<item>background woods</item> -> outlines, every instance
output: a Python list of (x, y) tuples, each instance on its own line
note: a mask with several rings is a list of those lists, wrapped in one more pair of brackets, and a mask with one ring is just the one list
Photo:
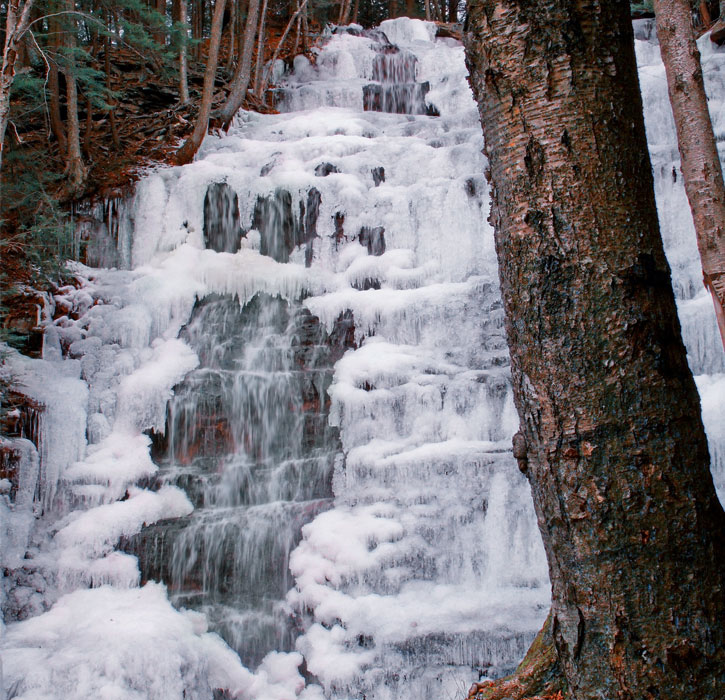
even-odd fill
[[(42, 158), (44, 173), (66, 174), (64, 195), (75, 198), (109, 184), (120, 185), (127, 168), (140, 156), (159, 160), (191, 131), (202, 97), (205, 71), (215, 44), (218, 48), (211, 100), (212, 125), (216, 125), (215, 112), (221, 112), (223, 125), (228, 126), (230, 109), (244, 103), (262, 109), (273, 106), (263, 93), (270, 80), (265, 64), (274, 55), (283, 59), (307, 50), (311, 40), (327, 23), (356, 22), (369, 26), (401, 14), (457, 22), (458, 5), (437, 0), (390, 0), (268, 0), (227, 0), (223, 7), (218, 0), (13, 0), (1, 7), (7, 55), (10, 50), (12, 66), (3, 73), (9, 105), (7, 113), (8, 138), (4, 141), (8, 160), (4, 181), (15, 181), (19, 170), (28, 171), (28, 156), (36, 163)], [(222, 10), (217, 24), (213, 20), (216, 7)]]
[(294, 55), (307, 52), (327, 23), (357, 22), (369, 27), (391, 16), (405, 15), (455, 21), (460, 17), (457, 0), (182, 0), (10, 0), (0, 5), (0, 24), (4, 54), (0, 92), (0, 192), (0, 255), (2, 259), (0, 305), (18, 307), (23, 287), (44, 288), (58, 280), (58, 269), (64, 259), (83, 258), (83, 251), (70, 238), (74, 202), (124, 195), (141, 167), (150, 162), (183, 162), (192, 159), (208, 128), (227, 127), (241, 105), (260, 111), (274, 110), (270, 58), (290, 62)]

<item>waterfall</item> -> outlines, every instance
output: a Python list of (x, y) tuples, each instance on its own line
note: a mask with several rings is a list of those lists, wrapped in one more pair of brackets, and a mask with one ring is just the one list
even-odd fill
[[(257, 700), (463, 697), (472, 681), (501, 676), (516, 667), (550, 607), (547, 568), (527, 484), (510, 451), (517, 424), (509, 372), (477, 109), (468, 86), (462, 46), (452, 38), (436, 38), (436, 25), (400, 17), (370, 31), (354, 26), (328, 33), (313, 62), (299, 55), (273, 91), (279, 114), (239, 113), (228, 135), (207, 137), (194, 164), (158, 169), (143, 177), (132, 200), (99, 206), (103, 242), (89, 259), (115, 268), (74, 267), (74, 280), (49, 301), (44, 360), (9, 359), (15, 378), (45, 410), (37, 420), (41, 447), (20, 438), (1, 454), (0, 521), (0, 562), (8, 572), (0, 596), (7, 626), (1, 641), (6, 686), (18, 696), (186, 698), (241, 697)], [(690, 361), (697, 380), (720, 498), (725, 497), (725, 434), (722, 427), (725, 361), (702, 278), (676, 152), (663, 71), (650, 23), (638, 22), (637, 49), (659, 212)], [(725, 104), (725, 52), (706, 46), (702, 50), (713, 106)]]

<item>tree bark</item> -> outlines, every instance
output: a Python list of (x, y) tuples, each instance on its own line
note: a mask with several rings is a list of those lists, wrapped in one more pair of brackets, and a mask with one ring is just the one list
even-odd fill
[(268, 68), (264, 71), (264, 75), (260, 87), (260, 96), (263, 96), (267, 88), (270, 77), (275, 63), (278, 58), (282, 48), (292, 27), (295, 22), (301, 15), (307, 5), (308, 0), (302, 0), (302, 3), (298, 6), (296, 11), (290, 19), (283, 33), (271, 58)]
[(190, 98), (188, 84), (188, 59), (187, 61), (188, 51), (187, 47), (188, 39), (188, 31), (186, 27), (187, 21), (187, 0), (178, 0), (178, 5), (179, 23), (184, 27), (179, 50), (179, 99), (181, 104), (187, 103)]
[(458, 0), (449, 0), (448, 5), (448, 21), (452, 23), (458, 23)]
[(204, 0), (192, 0), (192, 37), (195, 41), (194, 47), (194, 57), (198, 62), (201, 58), (203, 31)]
[(221, 41), (222, 27), (225, 0), (216, 0), (212, 21), (209, 51), (205, 71), (201, 104), (194, 130), (176, 153), (176, 162), (180, 165), (191, 162), (199, 148), (207, 132), (213, 97), (218, 60), (219, 46)]
[(164, 26), (164, 20), (166, 16), (166, 0), (155, 0), (155, 5), (154, 9), (159, 13), (159, 18), (160, 24), (159, 28), (155, 30), (153, 34), (156, 41), (162, 45), (165, 43), (166, 33)]
[(231, 70), (233, 64), (235, 51), (236, 42), (237, 10), (238, 0), (231, 0), (229, 26), (229, 48), (227, 56), (226, 67), (227, 70)]
[(682, 173), (695, 227), (706, 287), (712, 296), (722, 340), (725, 348), (725, 186), (705, 93), (699, 53), (692, 26), (688, 0), (654, 0), (658, 40), (667, 76), (669, 95), (676, 126)]
[(340, 11), (338, 19), (338, 25), (345, 25), (349, 24), (349, 18), (351, 11), (351, 0), (342, 0), (341, 2)]
[[(66, 170), (71, 194), (76, 197), (83, 188), (87, 174), (82, 158), (80, 144), (80, 131), (78, 113), (78, 99), (74, 52), (76, 47), (76, 22), (72, 15), (68, 25), (68, 30), (65, 44), (67, 49), (65, 74), (66, 84), (67, 128), (67, 151)], [(74, 10), (73, 0), (66, 0), (66, 10), (70, 12)]]
[(2, 67), (0, 74), (0, 171), (1, 173), (4, 151), (4, 140), (9, 120), (10, 106), (10, 93), (14, 79), (19, 46), (23, 36), (29, 24), (34, 0), (25, 0), (21, 8), (21, 0), (9, 0), (6, 9), (6, 18), (5, 37)]
[(252, 58), (259, 11), (259, 0), (249, 0), (243, 43), (241, 54), (238, 58), (237, 65), (226, 101), (217, 116), (224, 130), (228, 130), (234, 116), (240, 108), (246, 96), (251, 77)]
[(259, 89), (261, 77), (261, 67), (263, 63), (264, 51), (265, 27), (266, 13), (267, 15), (268, 0), (263, 0), (259, 26), (257, 46), (257, 53), (254, 74), (254, 93), (259, 97)]
[(66, 156), (66, 144), (65, 131), (61, 116), (60, 107), (60, 94), (58, 68), (54, 59), (49, 62), (48, 78), (50, 117), (51, 128), (58, 143), (60, 153), (64, 159)]
[(547, 555), (552, 586), (553, 636), (571, 698), (578, 700), (679, 698), (722, 699), (725, 663), (725, 516), (714, 490), (697, 392), (686, 361), (667, 263), (660, 238), (636, 70), (628, 3), (611, 0), (571, 3), (566, 0), (474, 0), (470, 3), (466, 39), (471, 84), (479, 104), (492, 185), (492, 211), (515, 397), (526, 453), (525, 466)]

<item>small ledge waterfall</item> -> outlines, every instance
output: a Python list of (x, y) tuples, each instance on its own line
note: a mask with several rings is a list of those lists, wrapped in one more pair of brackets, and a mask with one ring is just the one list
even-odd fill
[[(132, 200), (104, 203), (81, 234), (94, 239), (98, 269), (76, 266), (75, 280), (50, 301), (43, 360), (8, 359), (15, 380), (39, 407), (17, 417), (30, 438), (3, 442), (0, 487), (0, 562), (7, 573), (0, 598), (8, 628), (0, 640), (6, 685), (19, 697), (226, 698), (293, 700), (463, 697), (472, 680), (503, 675), (517, 665), (550, 607), (547, 568), (527, 484), (511, 454), (511, 437), (519, 425), (512, 397), (477, 110), (468, 87), (462, 46), (451, 38), (437, 38), (434, 24), (401, 17), (372, 30), (341, 28), (327, 36), (313, 63), (300, 55), (289, 68), (276, 67), (275, 116), (241, 112), (227, 136), (208, 136), (194, 164), (155, 170), (142, 179)], [(725, 496), (725, 361), (701, 273), (678, 163), (662, 65), (650, 22), (636, 22), (637, 48), (660, 217), (691, 365), (696, 374), (720, 497)], [(716, 134), (725, 134), (725, 53), (708, 45), (703, 51)]]

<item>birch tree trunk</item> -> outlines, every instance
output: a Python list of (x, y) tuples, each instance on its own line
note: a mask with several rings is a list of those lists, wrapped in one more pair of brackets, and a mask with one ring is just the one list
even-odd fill
[(249, 0), (242, 49), (239, 57), (226, 102), (218, 113), (218, 117), (224, 130), (228, 129), (234, 116), (241, 107), (247, 92), (251, 78), (251, 72), (252, 58), (259, 11), (259, 0)]
[(176, 162), (180, 165), (191, 162), (199, 148), (207, 132), (213, 97), (221, 36), (225, 0), (216, 0), (212, 21), (209, 51), (205, 71), (201, 104), (194, 130), (176, 153)]
[(469, 4), (467, 43), (469, 71), (484, 131), (492, 191), (491, 221), (494, 225), (515, 399), (522, 427), (516, 442), (518, 461), (529, 478), (552, 581), (552, 631), (559, 661), (568, 682), (570, 699), (583, 700), (722, 699), (725, 662), (725, 516), (715, 494), (697, 392), (686, 361), (667, 263), (660, 238), (637, 78), (628, 3), (612, 0), (571, 3), (566, 0), (473, 0)]
[(695, 42), (688, 0), (654, 0), (657, 33), (667, 77), (669, 95), (677, 131), (678, 144), (685, 187), (693, 217), (701, 260), (705, 285), (712, 297), (722, 341), (725, 348), (725, 186), (705, 93), (699, 51)]
[(6, 19), (5, 38), (2, 67), (0, 74), (0, 171), (1, 173), (4, 151), (4, 140), (9, 120), (10, 106), (10, 93), (14, 79), (19, 46), (23, 36), (29, 25), (34, 0), (27, 0), (23, 3), (19, 0), (9, 0), (6, 9)]

